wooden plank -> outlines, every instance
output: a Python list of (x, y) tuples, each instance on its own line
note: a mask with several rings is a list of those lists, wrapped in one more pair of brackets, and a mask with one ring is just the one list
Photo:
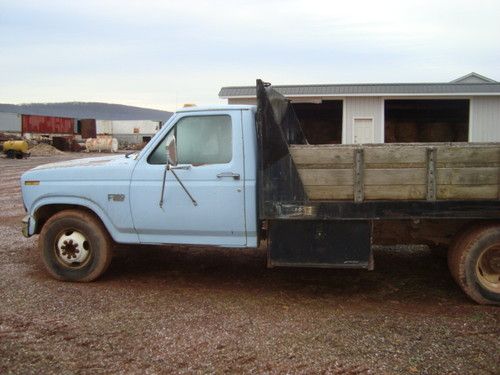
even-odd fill
[(440, 163), (439, 160), (436, 164), (437, 168), (442, 168), (440, 169), (447, 168), (500, 168), (500, 164), (496, 163), (484, 162), (485, 161), (478, 163), (470, 163), (465, 162), (461, 163), (460, 162), (448, 163)]
[[(365, 170), (364, 175), (364, 185), (403, 185), (424, 184), (426, 180), (426, 170), (423, 168), (409, 168), (405, 169), (375, 169)], [(298, 169), (300, 177), (304, 185), (317, 186), (353, 186), (354, 182), (353, 170), (343, 169)]]
[(312, 200), (353, 200), (354, 196), (353, 192), (353, 188), (348, 186), (304, 186), (309, 199)]
[(426, 198), (426, 194), (427, 188), (425, 184), (420, 185), (377, 185), (365, 186), (365, 201), (368, 200), (422, 200)]
[[(500, 168), (439, 168), (437, 171), (437, 183), (449, 185), (480, 185), (484, 184), (489, 185), (500, 184)], [(396, 184), (403, 185), (420, 184), (426, 181), (425, 175), (427, 171), (423, 168), (403, 168), (399, 169), (367, 169), (364, 173), (364, 185), (387, 185)], [(349, 169), (298, 169), (300, 176), (304, 184), (309, 185), (334, 185), (338, 186), (353, 185), (353, 171)]]
[[(500, 166), (500, 144), (461, 144), (457, 145), (429, 144), (414, 144), (400, 145), (386, 144), (384, 145), (368, 145), (362, 147), (365, 151), (364, 159), (366, 168), (375, 168), (379, 169), (404, 167), (408, 168), (417, 167), (425, 167), (426, 157), (425, 147), (436, 147), (438, 168), (456, 165), (491, 166)], [(290, 145), (290, 151), (294, 160), (297, 165), (310, 165), (314, 166), (325, 165), (346, 168), (352, 166), (352, 154), (355, 148), (354, 146), (334, 145)]]
[(500, 185), (500, 168), (496, 167), (488, 167), (486, 168), (437, 168), (437, 183), (440, 185)]
[(353, 166), (353, 159), (354, 147), (325, 147), (310, 145), (306, 146), (290, 146), (290, 152), (295, 163), (299, 168), (303, 165), (318, 166), (324, 165), (333, 166), (341, 166), (344, 168), (349, 168)]
[(371, 163), (369, 164), (365, 164), (365, 168), (368, 169), (397, 169), (416, 168), (425, 168), (427, 164), (423, 163)]
[(451, 166), (456, 163), (463, 165), (465, 164), (476, 165), (481, 165), (485, 163), (500, 166), (500, 144), (496, 147), (492, 146), (479, 147), (453, 146), (442, 146), (437, 148), (437, 159), (438, 167), (447, 166)]
[(365, 186), (376, 185), (412, 185), (425, 184), (426, 180), (426, 170), (423, 168), (404, 168), (400, 169), (365, 169)]
[(303, 184), (311, 186), (353, 186), (353, 169), (298, 169), (299, 175)]
[(373, 168), (372, 164), (381, 165), (404, 164), (414, 165), (418, 167), (424, 167), (426, 160), (426, 156), (425, 147), (412, 145), (406, 146), (393, 146), (387, 145), (384, 147), (372, 147), (374, 148), (366, 147), (365, 150), (365, 163), (367, 168)]
[(442, 185), (437, 187), (437, 198), (444, 200), (458, 200), (481, 199), (499, 199), (499, 185)]

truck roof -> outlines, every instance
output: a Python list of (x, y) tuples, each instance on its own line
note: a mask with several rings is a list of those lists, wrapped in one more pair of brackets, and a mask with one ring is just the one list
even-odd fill
[(177, 110), (176, 112), (184, 112), (182, 113), (188, 112), (209, 111), (232, 110), (250, 110), (255, 111), (257, 106), (253, 105), (228, 104), (220, 104), (222, 105), (200, 106), (201, 107), (195, 106), (182, 108)]

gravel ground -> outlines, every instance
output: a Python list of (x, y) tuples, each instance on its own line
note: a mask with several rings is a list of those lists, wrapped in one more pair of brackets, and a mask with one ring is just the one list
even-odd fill
[(25, 160), (0, 159), (0, 236), (0, 373), (240, 373), (427, 374), (500, 374), (500, 309), (493, 307), (476, 305), (468, 300), (453, 282), (447, 270), (446, 262), (422, 248), (380, 248), (375, 253), (376, 271), (293, 269), (265, 269), (266, 250), (214, 249), (170, 247), (118, 247), (110, 269), (99, 281), (88, 284), (63, 283), (51, 279), (37, 262), (36, 238), (24, 239), (20, 233), (20, 220), (24, 214), (20, 197), (18, 178), (22, 172), (36, 165), (83, 156), (75, 153), (49, 157), (35, 157)]

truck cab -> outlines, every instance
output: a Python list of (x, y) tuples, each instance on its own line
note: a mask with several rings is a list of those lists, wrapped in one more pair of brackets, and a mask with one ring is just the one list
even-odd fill
[[(26, 172), (21, 179), (23, 198), (28, 214), (24, 220), (26, 228), (24, 232), (29, 236), (38, 233), (48, 211), (54, 210), (56, 205), (82, 206), (103, 218), (103, 223), (114, 241), (121, 243), (164, 244), (189, 244), (234, 247), (257, 247), (256, 217), (255, 112), (255, 106), (223, 106), (208, 108), (190, 107), (179, 111), (171, 118), (141, 152), (131, 155), (84, 159), (45, 165)], [(163, 182), (167, 159), (166, 141), (173, 136), (176, 140), (178, 153), (178, 164), (172, 167), (176, 172), (167, 173)]]
[[(153, 244), (177, 243), (237, 247), (255, 247), (257, 243), (256, 222), (256, 181), (255, 106), (227, 106), (214, 108), (190, 108), (179, 111), (174, 117), (137, 157), (137, 163), (131, 176), (130, 187), (130, 209), (139, 242)], [(163, 173), (167, 162), (167, 139), (176, 138), (177, 162), (172, 168), (173, 173), (167, 173), (163, 195), (164, 203), (160, 206)]]

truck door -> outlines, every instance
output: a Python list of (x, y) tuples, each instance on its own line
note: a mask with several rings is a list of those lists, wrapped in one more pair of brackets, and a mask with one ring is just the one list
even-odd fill
[[(131, 208), (135, 228), (142, 243), (169, 243), (200, 244), (226, 246), (246, 246), (246, 229), (244, 203), (244, 187), (243, 148), (241, 114), (239, 110), (225, 111), (188, 112), (180, 114), (174, 124), (157, 139), (140, 158), (132, 176), (131, 187)], [(163, 174), (166, 162), (166, 141), (172, 133), (176, 136), (179, 166), (174, 170), (196, 202), (195, 206), (171, 172), (167, 172), (163, 207), (159, 206)]]

